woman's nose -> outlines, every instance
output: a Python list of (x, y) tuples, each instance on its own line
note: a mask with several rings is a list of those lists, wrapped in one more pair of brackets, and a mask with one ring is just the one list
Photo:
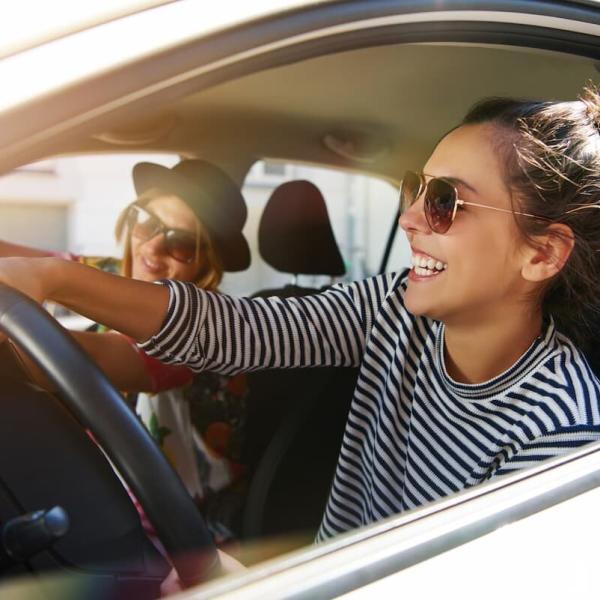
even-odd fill
[(166, 253), (165, 246), (165, 236), (163, 232), (157, 232), (155, 235), (144, 242), (144, 246), (150, 251), (154, 254), (162, 254)]
[(399, 224), (405, 232), (411, 232), (430, 233), (431, 231), (426, 219), (424, 211), (424, 200), (422, 195), (406, 210), (402, 213), (399, 219)]

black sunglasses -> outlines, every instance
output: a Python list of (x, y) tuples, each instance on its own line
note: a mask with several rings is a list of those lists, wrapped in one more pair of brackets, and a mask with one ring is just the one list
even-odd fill
[(454, 221), (459, 206), (466, 205), (535, 218), (541, 218), (531, 214), (470, 202), (459, 199), (456, 187), (447, 179), (434, 177), (426, 182), (424, 174), (408, 171), (404, 175), (400, 189), (400, 208), (402, 213), (409, 209), (424, 192), (424, 213), (428, 224), (432, 231), (439, 234), (443, 234), (447, 232)]
[(158, 235), (164, 235), (164, 247), (167, 254), (179, 262), (186, 263), (191, 263), (196, 259), (198, 250), (197, 235), (188, 231), (167, 227), (158, 217), (136, 204), (132, 204), (129, 210), (128, 221), (129, 228), (131, 235), (141, 241), (147, 241)]

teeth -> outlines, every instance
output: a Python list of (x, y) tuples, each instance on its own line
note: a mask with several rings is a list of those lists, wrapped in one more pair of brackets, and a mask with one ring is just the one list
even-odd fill
[(433, 258), (419, 254), (412, 254), (411, 258), (411, 262), (416, 274), (420, 276), (429, 276), (434, 275), (446, 269), (447, 268), (447, 264)]

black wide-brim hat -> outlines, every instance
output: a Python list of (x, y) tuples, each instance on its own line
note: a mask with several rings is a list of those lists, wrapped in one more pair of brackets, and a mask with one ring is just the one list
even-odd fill
[(232, 272), (246, 270), (250, 264), (250, 251), (242, 230), (247, 217), (247, 208), (239, 188), (221, 169), (203, 160), (191, 159), (182, 161), (171, 168), (148, 162), (139, 163), (134, 166), (132, 175), (136, 192), (139, 195), (152, 188), (157, 188), (164, 193), (178, 196), (189, 206), (202, 224), (207, 229), (221, 259), (224, 270)]

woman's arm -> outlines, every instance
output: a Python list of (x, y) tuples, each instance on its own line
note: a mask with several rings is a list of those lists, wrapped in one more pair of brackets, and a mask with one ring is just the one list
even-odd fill
[[(118, 390), (135, 392), (140, 391), (153, 391), (152, 379), (138, 350), (120, 333), (70, 332), (75, 339), (114, 385)], [(42, 387), (50, 391), (56, 391), (40, 370), (22, 350), (13, 346), (29, 378)]]
[[(123, 392), (147, 392), (154, 393), (182, 386), (192, 381), (193, 373), (185, 367), (162, 364), (148, 356), (134, 346), (131, 340), (120, 333), (110, 332), (101, 333), (93, 332), (70, 331), (69, 332), (108, 378), (115, 387)], [(21, 350), (14, 346), (26, 373), (34, 382), (50, 391), (54, 391), (53, 387), (40, 370)]]
[(55, 258), (0, 258), (0, 281), (21, 291), (38, 302), (45, 300), (52, 300), (99, 323), (121, 332), (139, 341), (146, 340), (159, 330), (166, 314), (169, 300), (169, 290), (164, 286), (143, 282), (111, 274), (77, 263)]
[(168, 314), (160, 331), (140, 347), (150, 354), (167, 363), (182, 363), (196, 371), (208, 370), (228, 375), (263, 368), (281, 368), (331, 366), (357, 366), (361, 360), (372, 315), (380, 304), (390, 280), (384, 277), (336, 287), (324, 293), (296, 298), (236, 298), (202, 290), (192, 284), (175, 281), (167, 282), (171, 292)]
[(364, 350), (365, 341), (373, 319), (394, 278), (385, 276), (333, 289), (323, 294), (291, 299), (242, 299), (206, 292), (191, 284), (170, 281), (168, 286), (151, 284), (104, 273), (83, 265), (52, 258), (32, 259), (13, 259), (0, 259), (0, 281), (17, 288), (36, 300), (50, 299), (141, 342), (146, 341), (141, 348), (164, 362), (185, 364), (193, 370), (211, 370), (229, 374), (262, 368), (325, 366), (350, 366), (359, 364)]
[(600, 441), (600, 427), (595, 425), (583, 426), (579, 425), (571, 427), (567, 426), (560, 428), (549, 434), (536, 438), (517, 450), (507, 459), (502, 462), (489, 477), (494, 477), (508, 474), (538, 465), (540, 462), (566, 454), (587, 444)]

